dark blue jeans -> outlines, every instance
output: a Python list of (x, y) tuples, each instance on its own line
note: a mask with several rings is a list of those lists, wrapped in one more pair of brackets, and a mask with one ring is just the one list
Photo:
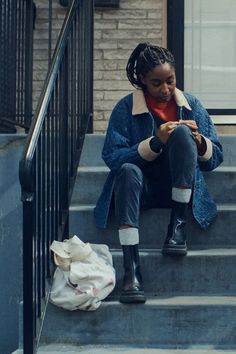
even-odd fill
[(126, 163), (122, 165), (116, 176), (114, 193), (115, 207), (115, 212), (118, 224), (121, 225), (126, 224), (135, 227), (139, 227), (139, 220), (140, 210), (154, 208), (164, 208), (171, 207), (171, 196), (173, 187), (178, 188), (185, 188), (192, 189), (197, 161), (197, 146), (190, 129), (186, 126), (180, 124), (173, 132), (170, 137), (161, 154), (153, 162), (145, 162), (143, 166), (139, 167), (130, 163)]

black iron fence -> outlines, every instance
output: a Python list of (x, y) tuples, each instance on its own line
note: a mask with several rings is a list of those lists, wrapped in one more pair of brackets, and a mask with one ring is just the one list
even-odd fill
[(85, 133), (92, 130), (92, 112), (93, 90), (92, 86), (93, 68), (93, 0), (72, 0), (54, 53), (46, 80), (28, 136), (19, 171), (22, 190), (23, 212), (23, 239), (24, 297), (24, 336), (23, 340), (24, 354), (31, 354), (35, 353), (41, 330), (48, 294), (47, 280), (51, 277), (51, 260), (49, 246), (53, 240), (68, 237), (68, 227), (69, 205)]
[(32, 117), (32, 57), (33, 35), (33, 27), (34, 9), (32, 0), (0, 0), (0, 83), (0, 128), (14, 132), (14, 124), (29, 127)]

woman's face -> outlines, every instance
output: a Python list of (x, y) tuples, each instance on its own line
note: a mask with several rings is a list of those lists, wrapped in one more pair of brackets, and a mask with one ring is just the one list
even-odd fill
[(159, 102), (168, 102), (171, 98), (174, 92), (176, 85), (176, 80), (175, 69), (167, 63), (165, 63), (156, 66), (148, 72), (146, 76), (142, 78), (142, 82), (146, 87), (147, 92), (152, 96)]

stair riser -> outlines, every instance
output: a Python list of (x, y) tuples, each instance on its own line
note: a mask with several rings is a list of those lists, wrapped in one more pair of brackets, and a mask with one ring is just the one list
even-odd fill
[[(101, 192), (105, 181), (108, 174), (108, 172), (89, 172), (79, 171), (75, 185), (74, 191), (73, 193), (72, 204), (96, 204), (96, 203)], [(205, 173), (205, 180), (209, 187), (209, 190), (213, 197), (216, 203), (235, 203), (236, 187), (236, 172), (221, 172), (216, 170), (209, 173)]]
[(224, 156), (224, 160), (222, 164), (222, 165), (227, 166), (235, 166), (236, 162), (236, 137), (234, 136), (221, 136), (219, 137), (223, 147)]
[[(140, 252), (140, 261), (141, 271), (143, 278), (143, 285), (145, 292), (154, 296), (160, 296), (172, 294), (220, 294), (236, 293), (236, 274), (232, 269), (235, 262), (235, 256), (224, 256), (223, 251), (221, 256), (190, 255), (183, 258), (164, 257), (160, 254), (156, 253)], [(114, 266), (116, 270), (116, 288), (112, 295), (116, 297), (120, 295), (123, 278), (123, 260), (122, 253), (118, 254), (116, 252), (113, 256)]]
[[(189, 249), (199, 248), (232, 247), (236, 247), (236, 239), (235, 235), (236, 225), (236, 210), (227, 211), (219, 211), (219, 215), (211, 226), (205, 231), (201, 229), (193, 220), (190, 215), (189, 220), (187, 227), (188, 243)], [(75, 234), (86, 242), (97, 243), (103, 243), (107, 244), (112, 248), (116, 248), (119, 244), (117, 228), (113, 217), (111, 217), (107, 229), (100, 229), (96, 227), (93, 214), (93, 210), (78, 211), (74, 209), (70, 209), (70, 234), (71, 236)], [(141, 213), (140, 222), (140, 243), (142, 248), (161, 248), (163, 244), (166, 234), (170, 211), (167, 209), (153, 209)]]
[(104, 166), (105, 164), (101, 157), (101, 154), (104, 142), (105, 136), (104, 134), (98, 134), (100, 135), (94, 134), (87, 134), (85, 138), (85, 139), (81, 156), (80, 163), (81, 166)]
[(236, 172), (228, 171), (211, 171), (213, 172), (205, 173), (205, 179), (208, 186), (210, 192), (213, 198), (216, 203), (235, 203), (236, 199), (235, 197), (236, 195)]
[(47, 343), (60, 341), (66, 343), (89, 344), (93, 343), (100, 344), (119, 344), (154, 345), (172, 347), (202, 345), (214, 345), (214, 347), (219, 347), (226, 344), (228, 346), (236, 344), (236, 332), (235, 330), (236, 306), (199, 305), (189, 306), (177, 306), (135, 305), (121, 305), (113, 303), (109, 306), (102, 306), (96, 311), (91, 313), (80, 311), (71, 312), (62, 310), (51, 306), (48, 311), (51, 321), (46, 321), (44, 327), (42, 338), (42, 342)]
[[(101, 158), (101, 154), (105, 136), (104, 135), (88, 134), (85, 139), (85, 143), (81, 158), (81, 165), (84, 166), (97, 166), (95, 165), (101, 166), (105, 164)], [(224, 156), (224, 161), (222, 165), (229, 166), (234, 166), (236, 159), (236, 141), (235, 136), (221, 135), (219, 137), (221, 142), (223, 146)]]

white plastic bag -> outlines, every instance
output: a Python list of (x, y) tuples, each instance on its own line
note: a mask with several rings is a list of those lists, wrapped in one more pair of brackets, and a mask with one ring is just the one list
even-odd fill
[(50, 295), (50, 301), (54, 304), (68, 310), (78, 310), (76, 309), (91, 311), (96, 310), (100, 305), (102, 300), (106, 298), (115, 287), (115, 270), (113, 266), (112, 257), (107, 245), (101, 244), (91, 244), (82, 242), (76, 235), (70, 239), (65, 240), (62, 242), (54, 241), (50, 247), (54, 254), (54, 258), (57, 268), (54, 274), (52, 287)]

